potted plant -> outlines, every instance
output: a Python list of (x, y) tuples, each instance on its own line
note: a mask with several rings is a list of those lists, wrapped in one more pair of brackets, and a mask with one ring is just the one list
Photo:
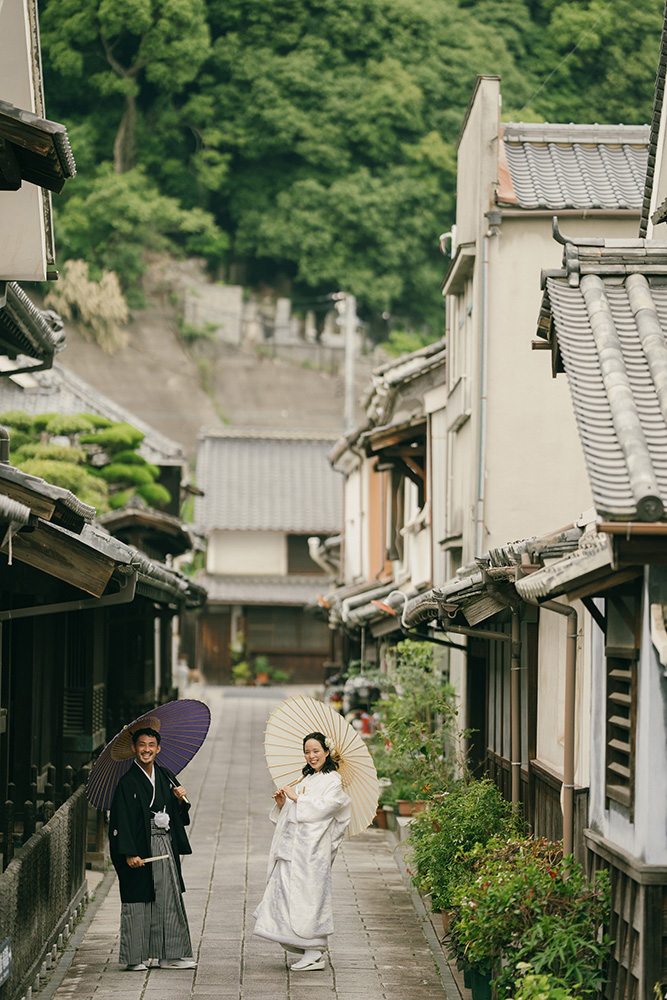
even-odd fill
[(601, 932), (609, 909), (609, 886), (607, 872), (597, 873), (594, 883), (588, 882), (581, 867), (572, 857), (562, 858), (559, 846), (548, 842), (519, 838), (505, 839), (497, 836), (484, 847), (476, 846), (467, 856), (472, 868), (466, 883), (454, 892), (456, 919), (452, 929), (452, 941), (457, 954), (463, 957), (473, 973), (485, 975), (501, 996), (510, 994), (522, 974), (518, 964), (530, 962), (536, 974), (552, 975), (562, 986), (576, 990), (577, 997), (594, 997), (598, 993), (609, 942)]
[(256, 684), (263, 686), (270, 684), (271, 674), (271, 669), (268, 657), (262, 654), (255, 657), (254, 662), (254, 671)]
[(253, 677), (253, 672), (247, 661), (242, 660), (233, 664), (231, 668), (231, 671), (234, 682), (237, 686), (249, 685)]
[(476, 780), (466, 776), (453, 784), (450, 791), (431, 800), (428, 812), (418, 815), (412, 825), (408, 843), (412, 849), (411, 864), (414, 885), (423, 892), (428, 885), (433, 909), (442, 911), (444, 924), (452, 906), (455, 891), (465, 877), (466, 871), (472, 872), (472, 862), (466, 862), (466, 853), (477, 844), (484, 845), (493, 836), (502, 832), (505, 837), (516, 831), (516, 822), (511, 813), (511, 808), (491, 781), (487, 779)]

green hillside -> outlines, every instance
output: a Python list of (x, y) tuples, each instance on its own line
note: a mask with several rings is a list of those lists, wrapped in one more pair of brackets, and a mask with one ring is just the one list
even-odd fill
[(381, 336), (387, 315), (441, 332), (439, 285), (443, 268), (436, 237), (450, 226), (454, 216), (456, 139), (476, 75), (501, 74), (505, 120), (641, 123), (650, 120), (664, 0), (224, 0), (40, 0), (41, 32), (48, 116), (66, 123), (80, 173), (56, 202), (59, 261), (82, 258), (92, 264), (91, 277), (115, 270), (130, 305), (139, 305), (143, 250), (164, 250), (207, 257), (214, 277), (308, 300), (342, 287), (356, 294), (362, 315)]

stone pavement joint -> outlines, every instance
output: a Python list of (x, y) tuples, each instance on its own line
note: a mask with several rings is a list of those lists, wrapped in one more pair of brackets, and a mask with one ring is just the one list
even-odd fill
[(263, 730), (270, 711), (286, 694), (279, 690), (206, 687), (187, 692), (209, 703), (212, 713), (211, 731), (204, 745), (182, 775), (192, 805), (190, 835), (194, 855), (184, 858), (185, 899), (197, 965), (196, 970), (125, 972), (118, 963), (120, 901), (115, 873), (111, 872), (98, 888), (96, 899), (73, 950), (38, 1000), (233, 1000), (357, 1000), (459, 1000), (459, 994), (419, 895), (412, 889), (400, 855), (389, 833), (373, 829), (342, 844), (333, 869), (334, 920), (336, 931), (330, 940), (330, 956), (323, 971), (293, 972), (280, 946), (253, 936), (253, 912), (264, 890), (268, 852), (273, 828), (268, 818), (273, 788), (263, 756)]

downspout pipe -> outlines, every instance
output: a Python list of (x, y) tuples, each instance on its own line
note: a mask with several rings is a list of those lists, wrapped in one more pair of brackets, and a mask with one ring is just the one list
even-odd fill
[(524, 598), (524, 600), (541, 608), (568, 617), (566, 655), (563, 780), (563, 799), (562, 803), (563, 823), (563, 851), (564, 857), (574, 852), (574, 783), (576, 688), (578, 621), (578, 613), (573, 606), (550, 600), (541, 603), (533, 598)]
[(520, 621), (518, 610), (512, 607), (511, 630), (510, 702), (511, 766), (511, 804), (513, 813), (518, 813), (520, 808), (521, 774), (521, 735), (520, 731), (521, 717), (520, 712), (521, 644)]
[(480, 359), (480, 394), (478, 412), (478, 456), (475, 539), (476, 547), (475, 554), (479, 556), (485, 551), (485, 518), (486, 468), (487, 372), (487, 310), (488, 250), (488, 236), (482, 237), (481, 316)]

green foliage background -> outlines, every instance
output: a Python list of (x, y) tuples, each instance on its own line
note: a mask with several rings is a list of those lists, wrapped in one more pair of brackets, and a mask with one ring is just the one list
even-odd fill
[(357, 295), (362, 315), (379, 329), (383, 312), (439, 336), (441, 320), (439, 235), (454, 219), (456, 140), (477, 74), (501, 74), (505, 119), (642, 123), (650, 120), (663, 10), (663, 0), (384, 0), (40, 0), (42, 49), (49, 116), (67, 124), (80, 173), (56, 202), (60, 259), (80, 256), (96, 268), (116, 269), (131, 300), (138, 304), (143, 255), (150, 248), (205, 256), (218, 277), (306, 297), (344, 288)]

